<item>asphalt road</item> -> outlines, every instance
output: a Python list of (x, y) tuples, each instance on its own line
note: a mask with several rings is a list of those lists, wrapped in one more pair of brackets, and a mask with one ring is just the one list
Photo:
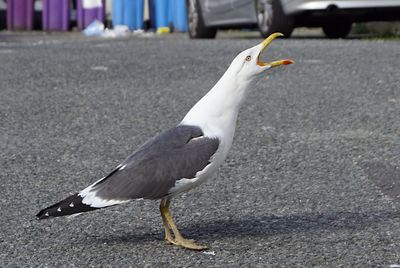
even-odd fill
[(237, 53), (258, 43), (260, 39), (224, 39), (191, 41), (181, 36), (134, 38), (118, 40), (89, 39), (72, 35), (8, 35), (0, 35), (0, 134), (0, 201), (0, 267), (38, 266), (186, 267), (252, 266), (257, 267), (297, 266), (310, 267), (395, 267), (400, 261), (400, 41), (384, 41), (307, 39), (275, 40), (263, 54), (264, 60), (293, 59), (296, 64), (271, 70), (252, 91), (240, 114), (234, 143), (228, 158), (220, 170), (218, 179), (207, 183), (173, 200), (172, 213), (183, 235), (210, 246), (209, 250), (197, 252), (167, 245), (163, 240), (163, 231), (157, 201), (137, 201), (71, 218), (59, 218), (38, 222), (34, 215), (41, 209), (85, 187), (109, 172), (132, 151), (154, 135), (179, 122), (191, 106), (214, 85)]

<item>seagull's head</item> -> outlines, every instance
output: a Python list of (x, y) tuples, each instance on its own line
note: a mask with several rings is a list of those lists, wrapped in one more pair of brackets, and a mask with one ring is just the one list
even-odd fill
[(294, 61), (288, 59), (269, 62), (262, 62), (260, 59), (260, 55), (271, 42), (276, 38), (284, 35), (280, 33), (273, 33), (261, 43), (242, 52), (234, 59), (229, 69), (231, 69), (235, 74), (241, 81), (252, 81), (259, 76), (265, 71), (272, 68), (283, 65), (288, 65), (294, 63)]

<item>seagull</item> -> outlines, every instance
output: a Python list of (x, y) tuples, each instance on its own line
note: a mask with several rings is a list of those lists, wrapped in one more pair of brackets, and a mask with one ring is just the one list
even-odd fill
[(192, 107), (180, 123), (156, 136), (147, 142), (135, 151), (106, 176), (79, 192), (51, 206), (40, 211), (36, 216), (40, 219), (70, 215), (112, 206), (137, 199), (161, 200), (160, 205), (160, 211), (164, 227), (166, 243), (194, 250), (203, 250), (209, 247), (196, 244), (193, 239), (185, 239), (180, 233), (172, 218), (169, 210), (171, 199), (179, 194), (198, 186), (216, 174), (219, 167), (225, 159), (232, 144), (239, 109), (255, 82), (261, 78), (265, 71), (278, 66), (292, 64), (293, 60), (282, 60), (265, 63), (260, 61), (260, 54), (276, 37), (284, 35), (280, 33), (274, 33), (259, 44), (240, 53), (235, 57), (227, 70), (213, 88)]

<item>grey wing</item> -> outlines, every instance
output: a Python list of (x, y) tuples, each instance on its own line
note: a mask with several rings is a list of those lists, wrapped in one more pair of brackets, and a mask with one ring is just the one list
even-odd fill
[(181, 125), (170, 129), (159, 135), (145, 144), (130, 156), (104, 179), (100, 181), (92, 187), (91, 191), (95, 192), (96, 197), (106, 200), (127, 200), (139, 198), (154, 199), (162, 198), (167, 195), (169, 190), (174, 186), (177, 180), (184, 178), (194, 178), (197, 172), (203, 170), (210, 162), (210, 158), (214, 155), (218, 148), (220, 141), (216, 138), (210, 138), (204, 137), (200, 127)]

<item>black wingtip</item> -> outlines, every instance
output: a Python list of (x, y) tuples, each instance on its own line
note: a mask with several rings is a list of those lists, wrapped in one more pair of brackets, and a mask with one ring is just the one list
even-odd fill
[(48, 215), (48, 211), (46, 215), (46, 213), (47, 209), (44, 209), (40, 211), (36, 216), (37, 220), (40, 220), (50, 218), (49, 213)]
[(82, 203), (82, 197), (77, 194), (75, 194), (51, 206), (40, 211), (36, 216), (38, 220), (40, 220), (55, 217), (65, 216), (79, 213), (94, 210), (99, 208), (90, 206)]

